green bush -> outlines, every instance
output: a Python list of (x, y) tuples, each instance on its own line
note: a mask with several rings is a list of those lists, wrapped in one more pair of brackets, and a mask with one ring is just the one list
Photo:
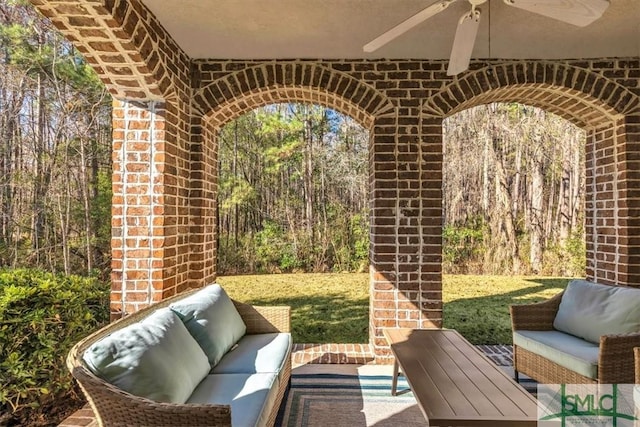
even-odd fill
[(301, 267), (301, 261), (298, 252), (298, 248), (304, 248), (310, 246), (299, 242), (300, 246), (296, 246), (293, 238), (285, 231), (283, 227), (272, 221), (266, 220), (263, 225), (263, 229), (256, 234), (255, 249), (257, 271), (269, 273), (278, 272), (290, 272)]
[(478, 217), (470, 219), (466, 224), (460, 225), (445, 225), (443, 229), (443, 262), (445, 271), (452, 273), (468, 273), (469, 266), (479, 262), (484, 253), (486, 226), (483, 219)]
[(39, 271), (22, 269), (18, 270), (0, 270), (0, 425), (11, 424), (35, 423), (54, 402), (63, 402), (72, 390), (73, 385), (72, 378), (65, 366), (65, 358), (72, 345), (107, 322), (108, 316), (109, 287), (94, 279), (75, 276), (61, 276)]
[(582, 276), (586, 269), (586, 245), (584, 237), (584, 230), (580, 226), (576, 231), (571, 234), (567, 240), (566, 245), (566, 250), (568, 254), (571, 268), (570, 275), (575, 276)]

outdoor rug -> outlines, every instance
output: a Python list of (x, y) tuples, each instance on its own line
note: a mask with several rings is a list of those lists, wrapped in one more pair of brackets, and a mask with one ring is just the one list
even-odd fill
[[(279, 414), (276, 426), (289, 427), (320, 427), (329, 426), (336, 427), (347, 426), (351, 427), (368, 426), (385, 427), (408, 426), (425, 426), (425, 420), (411, 392), (407, 392), (391, 397), (392, 366), (350, 365), (305, 365), (294, 369), (292, 376), (292, 383)], [(398, 383), (398, 391), (409, 389), (406, 381), (401, 376)]]
[[(293, 369), (291, 386), (280, 409), (276, 425), (282, 427), (321, 427), (328, 426), (337, 427), (346, 426), (350, 427), (373, 426), (379, 427), (414, 426), (426, 426), (425, 420), (404, 377), (400, 376), (398, 383), (398, 396), (391, 396), (392, 365), (318, 365), (308, 364)], [(535, 394), (537, 383), (527, 378), (521, 378), (520, 384), (531, 393)], [(506, 358), (500, 359), (487, 355), (511, 375), (513, 371)]]

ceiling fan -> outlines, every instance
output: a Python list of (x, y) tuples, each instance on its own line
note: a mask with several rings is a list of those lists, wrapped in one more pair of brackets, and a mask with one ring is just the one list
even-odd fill
[[(609, 5), (609, 0), (502, 0), (505, 4), (581, 27), (587, 26), (601, 17)], [(468, 68), (480, 22), (481, 12), (479, 6), (489, 0), (467, 0), (471, 6), (471, 10), (463, 15), (459, 20), (451, 53), (447, 74), (451, 76), (456, 75)], [(377, 37), (363, 47), (364, 52), (373, 52), (426, 20), (443, 11), (458, 0), (439, 0)]]

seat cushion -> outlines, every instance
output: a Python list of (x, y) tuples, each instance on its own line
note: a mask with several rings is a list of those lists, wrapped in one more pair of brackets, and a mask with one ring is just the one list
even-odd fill
[(212, 371), (213, 374), (232, 373), (278, 373), (282, 369), (287, 357), (290, 357), (292, 345), (291, 333), (267, 333), (266, 334), (246, 335), (239, 341), (237, 346), (227, 353), (215, 367)]
[(207, 356), (211, 367), (215, 366), (223, 356), (246, 332), (246, 326), (233, 303), (224, 290), (219, 285), (215, 284), (206, 287), (188, 297), (171, 304), (170, 308), (178, 315), (194, 338), (202, 348)]
[(231, 405), (232, 425), (240, 427), (265, 426), (277, 398), (279, 385), (276, 373), (262, 373), (260, 374), (212, 374), (207, 376), (194, 391), (186, 403), (199, 404), (218, 404)]
[(590, 342), (574, 336), (558, 331), (528, 331), (520, 330), (513, 333), (513, 343), (533, 353), (539, 355), (579, 374), (593, 379), (597, 379), (598, 367), (599, 345)]
[(161, 402), (184, 403), (204, 377), (206, 377), (210, 368), (207, 357), (181, 321), (170, 309), (166, 308), (156, 311), (143, 320), (116, 331), (89, 347), (83, 354), (83, 359), (90, 370), (108, 382), (132, 394)]
[(553, 325), (555, 329), (583, 338), (593, 343), (599, 343), (601, 335), (623, 334), (640, 331), (640, 289), (636, 289), (625, 287), (602, 285), (582, 280), (573, 280), (568, 285), (562, 297)]

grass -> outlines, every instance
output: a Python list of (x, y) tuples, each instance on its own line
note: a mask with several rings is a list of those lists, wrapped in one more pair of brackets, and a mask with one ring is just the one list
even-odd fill
[(368, 274), (323, 274), (289, 274), (234, 276), (220, 277), (218, 281), (233, 299), (259, 305), (288, 305), (292, 307), (292, 330), (294, 342), (303, 343), (361, 343), (368, 342), (368, 315), (369, 311)]
[(511, 344), (512, 338), (509, 311), (509, 305), (538, 302), (550, 298), (565, 288), (567, 283), (571, 279), (563, 278), (532, 277), (487, 276), (445, 275), (443, 279), (443, 294), (444, 306), (443, 311), (444, 327), (456, 329), (468, 340), (474, 344)]
[[(220, 277), (218, 281), (233, 299), (257, 305), (288, 305), (292, 307), (292, 331), (295, 343), (368, 343), (369, 279), (368, 273), (358, 273), (350, 274), (340, 273), (336, 274), (291, 274), (234, 276)], [(564, 289), (569, 279), (562, 278), (452, 275), (445, 275), (443, 279), (444, 327), (456, 329), (473, 344), (511, 344), (511, 331), (508, 306), (512, 304), (537, 302), (549, 298)]]

